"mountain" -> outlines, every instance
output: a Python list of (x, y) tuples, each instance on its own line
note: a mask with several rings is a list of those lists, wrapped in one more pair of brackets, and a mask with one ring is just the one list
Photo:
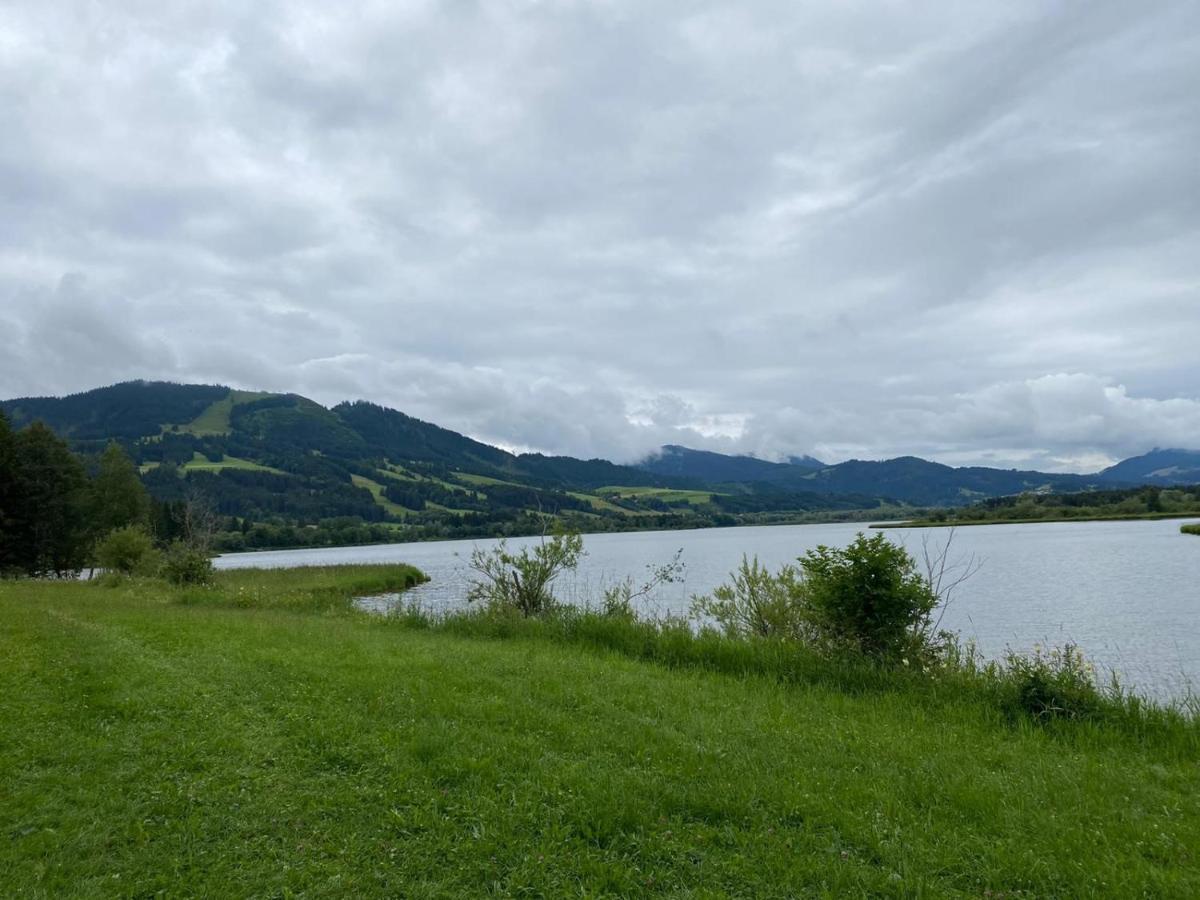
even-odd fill
[(983, 498), (1030, 492), (1066, 492), (1088, 490), (1096, 485), (1097, 479), (1093, 476), (1047, 474), (1034, 471), (1007, 470), (978, 467), (956, 468), (914, 457), (908, 456), (882, 461), (851, 460), (813, 472), (809, 477), (810, 489), (832, 493), (852, 492), (886, 497), (918, 505), (956, 506)]
[(1110, 484), (1134, 484), (1185, 485), (1200, 484), (1200, 451), (1177, 449), (1156, 449), (1141, 456), (1130, 458), (1105, 469), (1097, 475), (1100, 480)]
[(760, 483), (774, 485), (789, 485), (804, 477), (813, 467), (766, 461), (748, 456), (732, 456), (709, 451), (696, 450), (676, 445), (665, 445), (659, 452), (640, 463), (639, 467), (648, 472), (661, 476), (691, 479), (706, 483)]
[(788, 457), (787, 462), (791, 465), (811, 469), (818, 469), (825, 468), (827, 464), (809, 455), (802, 456), (792, 456)]
[(21, 427), (37, 420), (43, 421), (62, 436), (77, 440), (106, 440), (110, 438), (136, 439), (160, 434), (162, 423), (185, 423), (194, 420), (213, 404), (230, 394), (230, 388), (208, 385), (183, 385), (162, 383), (128, 382), (59, 398), (47, 397), (25, 398), (0, 402), (15, 427)]
[(1030, 471), (1005, 470), (976, 467), (956, 468), (909, 456), (879, 462), (854, 460), (834, 465), (826, 465), (809, 457), (802, 458), (802, 463), (775, 463), (744, 456), (732, 456), (669, 445), (640, 464), (646, 471), (681, 478), (690, 478), (718, 485), (745, 484), (766, 485), (777, 491), (802, 491), (823, 494), (880, 497), (920, 506), (965, 504), (981, 498), (1028, 492), (1079, 491), (1097, 485), (1097, 476), (1054, 475)]
[(877, 507), (874, 498), (797, 492), (777, 494), (740, 485), (728, 491), (709, 489), (703, 481), (592, 459), (512, 453), (377, 404), (357, 400), (328, 408), (300, 395), (234, 390), (223, 386), (130, 382), (63, 397), (28, 397), (0, 402), (16, 428), (42, 419), (90, 461), (113, 439), (130, 453), (153, 497), (168, 506), (202, 495), (216, 509), (224, 529), (217, 544), (226, 549), (539, 533), (548, 514), (564, 526), (590, 531), (694, 527), (768, 521), (792, 521), (807, 514)]
[(798, 521), (851, 515), (885, 507), (892, 516), (912, 507), (959, 506), (981, 499), (1025, 493), (1071, 492), (1111, 486), (1200, 482), (1200, 451), (1160, 450), (1119, 464), (1091, 477), (975, 467), (955, 468), (912, 457), (827, 465), (808, 456), (777, 462), (670, 446), (635, 466), (532, 453), (515, 454), (392, 409), (361, 400), (326, 407), (300, 395), (237, 390), (222, 386), (127, 382), (64, 397), (29, 397), (0, 402), (16, 428), (42, 419), (89, 459), (117, 439), (133, 457), (154, 497), (167, 505), (199, 492), (210, 500), (229, 528), (222, 545), (229, 548), (528, 533), (542, 530), (547, 513), (566, 526), (592, 531)]

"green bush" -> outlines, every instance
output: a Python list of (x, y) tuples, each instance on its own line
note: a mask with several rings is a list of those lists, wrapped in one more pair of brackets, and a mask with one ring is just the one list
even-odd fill
[(1096, 682), (1095, 670), (1076, 645), (1068, 643), (1064, 647), (1045, 650), (1036, 646), (1032, 654), (1008, 653), (1005, 658), (1003, 683), (1008, 687), (1010, 710), (1019, 710), (1039, 720), (1084, 718), (1094, 715), (1104, 706), (1102, 693)]
[(784, 565), (776, 574), (745, 558), (730, 582), (693, 601), (693, 614), (711, 618), (731, 637), (763, 637), (803, 641), (825, 650), (847, 650), (884, 661), (927, 662), (943, 645), (933, 636), (932, 614), (940, 599), (929, 577), (918, 572), (915, 560), (901, 547), (891, 544), (882, 533), (868, 538), (861, 534), (845, 549), (821, 546), (799, 558), (799, 566)]
[(169, 582), (179, 585), (204, 585), (212, 583), (214, 576), (213, 564), (208, 554), (179, 540), (169, 547), (164, 557), (160, 574)]
[(467, 598), (469, 602), (482, 602), (493, 608), (516, 612), (525, 617), (545, 615), (558, 604), (551, 590), (552, 583), (564, 572), (574, 570), (583, 554), (582, 537), (577, 534), (555, 536), (531, 547), (523, 547), (519, 553), (510, 553), (504, 540), (489, 552), (477, 547), (471, 557), (470, 565), (480, 576), (469, 587)]
[(928, 578), (917, 570), (916, 561), (901, 547), (890, 543), (881, 532), (869, 538), (860, 533), (848, 547), (840, 549), (821, 546), (808, 552), (799, 561), (804, 577), (806, 599), (819, 631), (835, 643), (881, 659), (898, 660), (930, 649), (932, 616), (939, 599)]
[(656, 590), (663, 585), (679, 582), (683, 579), (685, 565), (681, 560), (682, 548), (674, 554), (670, 562), (664, 565), (648, 565), (646, 579), (640, 586), (636, 586), (633, 577), (629, 576), (602, 589), (601, 613), (607, 617), (634, 621), (637, 617), (636, 606), (651, 598)]
[(744, 555), (739, 569), (732, 574), (730, 583), (717, 587), (711, 595), (693, 598), (692, 615), (712, 618), (729, 637), (750, 637), (800, 639), (814, 639), (813, 620), (803, 577), (796, 567), (785, 565), (774, 575), (759, 564), (757, 557), (750, 561)]
[(1188, 524), (1181, 526), (1181, 532), (1185, 534), (1196, 535), (1200, 535), (1200, 522), (1195, 524)]
[(123, 575), (151, 575), (156, 574), (161, 563), (161, 554), (157, 551), (149, 534), (142, 527), (131, 525), (110, 531), (96, 546), (94, 556), (97, 565), (108, 572)]

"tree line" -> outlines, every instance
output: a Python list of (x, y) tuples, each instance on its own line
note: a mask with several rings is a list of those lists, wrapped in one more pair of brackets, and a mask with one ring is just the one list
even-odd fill
[(96, 562), (98, 550), (111, 535), (129, 530), (164, 545), (187, 538), (195, 541), (212, 523), (199, 521), (206, 516), (202, 504), (190, 499), (164, 503), (154, 501), (144, 486), (130, 457), (116, 442), (110, 442), (95, 461), (91, 470), (45, 423), (38, 421), (16, 431), (0, 410), (0, 575), (22, 575), (32, 577), (72, 577)]

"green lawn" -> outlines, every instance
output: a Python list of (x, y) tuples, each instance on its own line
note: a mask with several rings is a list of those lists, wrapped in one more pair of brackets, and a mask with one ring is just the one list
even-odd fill
[(202, 437), (209, 436), (227, 435), (231, 430), (230, 415), (234, 407), (241, 404), (268, 397), (273, 395), (266, 392), (232, 390), (225, 398), (213, 403), (191, 422), (178, 428), (179, 432)]
[(579, 492), (568, 491), (568, 494), (574, 498), (586, 501), (590, 503), (593, 509), (616, 513), (628, 516), (641, 516), (651, 514), (646, 512), (626, 509), (615, 504), (598, 495)]
[(422, 480), (398, 466), (389, 465), (389, 467), (375, 470), (382, 476), (394, 480), (409, 482), (416, 482)]
[(184, 464), (180, 469), (185, 472), (196, 471), (219, 471), (223, 469), (234, 469), (269, 472), (276, 474), (286, 474), (277, 469), (259, 464), (252, 461), (230, 456), (225, 456), (219, 461), (212, 461), (199, 452), (195, 452), (192, 460)]
[(712, 491), (687, 490), (634, 486), (607, 486), (596, 489), (596, 494), (607, 497), (652, 497), (666, 502), (683, 501), (693, 505), (706, 504), (710, 502), (713, 495)]
[(404, 507), (388, 499), (384, 494), (384, 486), (378, 482), (356, 474), (352, 474), (351, 478), (354, 485), (368, 489), (374, 498), (375, 502), (389, 514), (398, 518), (404, 518), (410, 511)]
[(525, 487), (518, 482), (508, 481), (488, 476), (474, 474), (462, 472), (454, 472), (454, 479), (467, 483), (480, 486), (493, 485), (504, 485), (518, 487)]
[(1200, 897), (1200, 768), (1194, 755), (1104, 731), (1052, 732), (1005, 721), (977, 704), (924, 701), (899, 691), (859, 692), (659, 666), (543, 639), (483, 639), (417, 629), (348, 612), (341, 596), (392, 581), (365, 568), (351, 578), (335, 572), (225, 574), (218, 590), (181, 590), (158, 585), (0, 582), (0, 897), (347, 897), (604, 896), (743, 897), (843, 896)]
[[(428, 482), (440, 485), (448, 490), (462, 494), (466, 496), (485, 498), (485, 494), (475, 491), (455, 482), (429, 476), (417, 476), (398, 466), (391, 465), (386, 469), (378, 469), (379, 475), (395, 480), (410, 482)], [(464, 510), (449, 510), (455, 512), (462, 513)], [(436, 507), (440, 509), (448, 509), (445, 507)], [(491, 483), (501, 483), (493, 481)]]

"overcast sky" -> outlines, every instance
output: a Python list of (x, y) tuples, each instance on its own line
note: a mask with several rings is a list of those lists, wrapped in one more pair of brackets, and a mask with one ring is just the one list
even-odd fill
[(645, 0), (327, 3), (9, 2), (0, 22), (0, 396), (63, 393), (139, 377), (299, 392), (325, 403), (365, 397), (507, 447), (631, 460), (666, 442), (772, 457), (808, 453), (833, 461), (914, 453), (943, 461), (1086, 471), (1155, 446), (1200, 446), (1200, 2), (706, 3)]

